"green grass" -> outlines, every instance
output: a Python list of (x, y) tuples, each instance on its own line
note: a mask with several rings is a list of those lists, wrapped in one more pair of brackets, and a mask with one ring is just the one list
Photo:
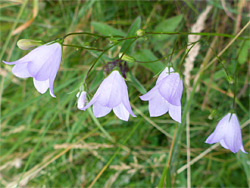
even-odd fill
[[(76, 94), (89, 68), (101, 52), (91, 51), (67, 47), (63, 53), (63, 58), (54, 85), (56, 98), (52, 98), (48, 93), (41, 95), (34, 89), (32, 78), (24, 79), (16, 78), (11, 72), (11, 66), (1, 63), (0, 72), (1, 135), (0, 180), (0, 187), (17, 184), (26, 187), (87, 187), (91, 185), (95, 187), (157, 187), (161, 180), (168, 179), (167, 185), (174, 187), (187, 187), (187, 170), (177, 171), (187, 163), (187, 154), (185, 113), (190, 112), (190, 135), (191, 161), (212, 146), (204, 143), (207, 137), (211, 134), (219, 120), (232, 109), (233, 102), (234, 84), (229, 85), (222, 62), (230, 76), (236, 80), (236, 112), (243, 128), (242, 133), (245, 150), (249, 151), (250, 146), (249, 135), (249, 89), (243, 90), (244, 86), (249, 83), (249, 27), (244, 30), (219, 58), (206, 68), (198, 81), (199, 91), (193, 93), (191, 100), (187, 100), (185, 86), (182, 99), (183, 124), (180, 125), (173, 121), (168, 114), (155, 118), (149, 118), (148, 103), (140, 100), (139, 96), (153, 87), (158, 74), (169, 62), (171, 54), (175, 48), (171, 61), (177, 69), (183, 73), (184, 67), (181, 63), (185, 56), (187, 45), (187, 35), (191, 26), (206, 7), (205, 1), (161, 1), (157, 2), (143, 1), (60, 1), (42, 1), (38, 3), (39, 11), (32, 24), (16, 35), (10, 35), (16, 28), (31, 19), (34, 6), (33, 1), (18, 3), (4, 1), (0, 2), (0, 60), (15, 61), (29, 52), (20, 50), (15, 44), (19, 39), (26, 38), (50, 41), (72, 32), (91, 32), (103, 35), (115, 35), (134, 36), (137, 28), (143, 28), (148, 32), (181, 32), (175, 35), (148, 35), (139, 39), (130, 46), (131, 40), (127, 40), (112, 48), (101, 57), (87, 79), (90, 100), (104, 77), (103, 66), (108, 62), (118, 58), (119, 49), (139, 61), (148, 61), (161, 60), (149, 63), (129, 63), (130, 71), (127, 75), (127, 83), (130, 101), (137, 118), (130, 117), (128, 122), (121, 121), (112, 112), (105, 117), (96, 119), (91, 110), (81, 111), (76, 108)], [(250, 186), (249, 154), (239, 152), (235, 154), (218, 146), (191, 166), (191, 186), (196, 187), (245, 187)], [(208, 1), (213, 7), (210, 13), (200, 40), (201, 47), (192, 71), (191, 84), (199, 72), (213, 41), (217, 37), (217, 44), (213, 46), (212, 53), (208, 63), (219, 54), (248, 22), (247, 7), (242, 9), (240, 26), (236, 33), (237, 21), (230, 18), (224, 21), (227, 16), (220, 1)], [(87, 35), (68, 37), (66, 44), (89, 45), (96, 48), (105, 49), (118, 38), (108, 39), (97, 39)], [(238, 15), (238, 2), (226, 3), (229, 11), (236, 19)], [(207, 119), (213, 110), (217, 110), (212, 120)], [(169, 161), (171, 166), (166, 168)]]

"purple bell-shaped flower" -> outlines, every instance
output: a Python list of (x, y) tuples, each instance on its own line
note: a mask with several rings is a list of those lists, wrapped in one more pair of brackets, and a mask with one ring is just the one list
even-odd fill
[(33, 77), (33, 79), (34, 85), (38, 92), (42, 93), (42, 94), (46, 92), (49, 87), (50, 89), (50, 93), (52, 97), (55, 97), (53, 90), (53, 87), (54, 81), (60, 65), (62, 54), (62, 48), (60, 44), (59, 43), (55, 43), (49, 44), (49, 43), (38, 47), (34, 49), (26, 55), (20, 59), (16, 61), (10, 62), (2, 61), (6, 64), (15, 65), (12, 70), (13, 74), (18, 77), (23, 78)]
[(240, 125), (237, 117), (236, 114), (233, 114), (229, 113), (221, 119), (217, 125), (215, 131), (209, 136), (205, 142), (205, 143), (212, 144), (219, 142), (220, 142), (221, 146), (232, 151), (234, 153), (238, 152), (240, 150), (245, 153), (247, 153), (244, 149), (242, 141), (242, 138)]
[(108, 114), (113, 108), (113, 110), (117, 117), (121, 119), (121, 120), (128, 121), (129, 117), (129, 113), (130, 114), (134, 117), (136, 117), (132, 111), (130, 104), (128, 95), (128, 91), (125, 80), (124, 79), (120, 74), (119, 72), (115, 70), (106, 78), (103, 80), (95, 94), (91, 100), (83, 109), (84, 111), (92, 105), (93, 105), (93, 112), (96, 118), (101, 117), (102, 117)]
[(179, 74), (174, 72), (173, 68), (169, 68), (167, 67), (160, 75), (157, 80), (156, 84), (149, 92), (142, 96), (140, 96), (141, 100), (145, 101), (149, 101), (149, 112), (151, 117), (155, 117), (160, 116), (168, 112), (172, 118), (173, 119), (178, 122), (181, 123), (181, 98), (183, 90), (183, 84), (182, 79), (181, 79)]

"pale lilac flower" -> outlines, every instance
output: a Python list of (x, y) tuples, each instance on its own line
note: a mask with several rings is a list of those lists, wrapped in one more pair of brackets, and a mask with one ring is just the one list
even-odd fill
[(13, 74), (18, 77), (23, 78), (33, 77), (33, 80), (35, 88), (42, 94), (46, 92), (49, 87), (50, 89), (50, 93), (52, 97), (56, 97), (55, 96), (53, 92), (53, 84), (60, 65), (62, 53), (62, 49), (60, 44), (58, 43), (55, 43), (51, 44), (45, 44), (34, 49), (26, 55), (20, 59), (16, 61), (10, 62), (2, 61), (6, 64), (15, 65), (12, 70)]
[(167, 67), (160, 75), (157, 80), (156, 85), (148, 92), (144, 95), (139, 97), (144, 101), (149, 101), (149, 112), (151, 117), (155, 117), (160, 116), (168, 112), (169, 111), (170, 116), (176, 121), (180, 123), (181, 123), (181, 98), (183, 90), (183, 83), (181, 79), (179, 74), (174, 72), (173, 68), (169, 68)]
[(96, 118), (101, 117), (102, 117), (106, 115), (113, 109), (113, 110), (117, 117), (121, 119), (121, 120), (128, 121), (129, 117), (129, 113), (130, 114), (134, 117), (136, 117), (132, 111), (129, 101), (128, 92), (127, 87), (125, 81), (118, 71), (113, 71), (108, 77), (103, 80), (97, 91), (91, 100), (83, 109), (84, 111), (92, 105), (93, 105), (93, 112)]
[(240, 125), (238, 120), (236, 114), (233, 114), (229, 113), (221, 119), (217, 125), (215, 131), (209, 136), (205, 142), (205, 143), (212, 144), (219, 142), (220, 142), (221, 146), (232, 151), (234, 153), (238, 152), (240, 150), (245, 153), (247, 153), (244, 149), (242, 141), (242, 138)]
[(78, 98), (77, 103), (77, 107), (79, 110), (83, 110), (84, 107), (86, 103), (86, 92), (84, 91), (80, 92), (78, 92), (76, 96)]

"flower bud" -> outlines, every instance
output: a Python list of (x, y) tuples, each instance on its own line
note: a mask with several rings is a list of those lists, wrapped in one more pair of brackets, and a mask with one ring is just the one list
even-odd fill
[(132, 57), (125, 54), (123, 56), (123, 53), (119, 53), (119, 58), (120, 58), (125, 61), (133, 63), (135, 63), (135, 59)]
[(39, 40), (25, 39), (20, 39), (19, 41), (18, 39), (17, 45), (20, 49), (25, 50), (29, 50), (37, 46), (39, 46), (43, 44), (43, 42)]
[(143, 36), (145, 33), (146, 32), (142, 29), (140, 29), (136, 31), (137, 36)]
[(108, 41), (112, 44), (115, 44), (119, 41), (115, 38), (112, 37), (108, 39), (111, 41)]
[(81, 91), (77, 93), (76, 97), (78, 98), (77, 103), (77, 107), (79, 110), (83, 110), (84, 106), (85, 108), (86, 100), (86, 92), (85, 91)]
[(217, 112), (217, 110), (215, 109), (213, 109), (208, 117), (209, 120), (212, 120), (215, 116)]
[(228, 74), (227, 79), (229, 83), (229, 84), (233, 84), (234, 82), (233, 78), (229, 75)]
[(90, 46), (90, 43), (89, 42), (85, 42), (84, 41), (83, 46)]

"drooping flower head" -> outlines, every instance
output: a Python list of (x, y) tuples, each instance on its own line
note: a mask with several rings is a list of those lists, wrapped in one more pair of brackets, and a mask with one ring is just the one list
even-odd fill
[(10, 62), (2, 61), (6, 64), (15, 65), (12, 70), (13, 74), (18, 77), (23, 78), (33, 77), (33, 79), (34, 85), (38, 92), (42, 93), (42, 94), (46, 92), (49, 87), (50, 89), (50, 93), (52, 97), (55, 97), (53, 90), (53, 84), (60, 65), (62, 54), (62, 49), (60, 44), (58, 43), (48, 43), (34, 49), (26, 55), (20, 59), (16, 61)]
[(238, 152), (240, 150), (245, 153), (247, 153), (244, 149), (242, 141), (242, 138), (240, 125), (237, 117), (236, 114), (233, 114), (229, 113), (221, 119), (217, 125), (215, 131), (206, 139), (205, 143), (212, 144), (219, 142), (220, 142), (221, 146), (232, 151), (234, 153)]
[(176, 121), (180, 123), (181, 121), (181, 98), (183, 90), (183, 84), (182, 79), (181, 79), (179, 74), (174, 72), (173, 68), (171, 68), (167, 67), (160, 75), (157, 80), (156, 84), (149, 92), (142, 96), (140, 96), (141, 100), (145, 101), (149, 101), (149, 112), (151, 117), (155, 117), (160, 116), (168, 112), (169, 111), (170, 116)]
[(113, 108), (113, 110), (117, 117), (121, 119), (121, 120), (128, 121), (129, 117), (129, 113), (130, 114), (134, 117), (136, 117), (132, 111), (129, 101), (128, 92), (127, 87), (125, 81), (118, 71), (115, 70), (106, 78), (103, 80), (95, 94), (91, 100), (83, 109), (84, 111), (92, 105), (93, 105), (93, 112), (96, 118), (101, 117), (102, 117), (108, 114)]

